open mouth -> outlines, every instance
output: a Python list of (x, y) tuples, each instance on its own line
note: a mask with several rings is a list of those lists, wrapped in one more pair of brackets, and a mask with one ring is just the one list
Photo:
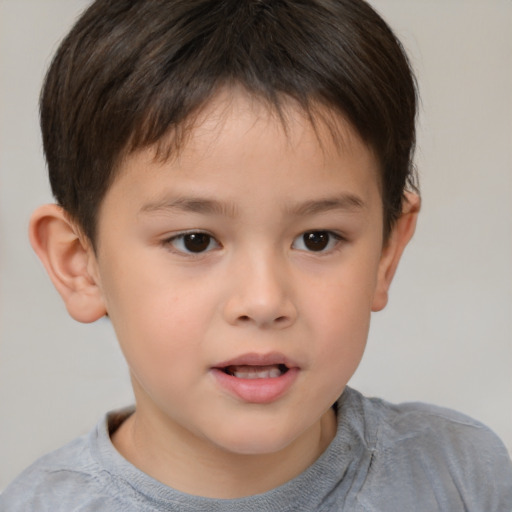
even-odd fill
[(242, 379), (257, 379), (278, 378), (290, 370), (285, 364), (276, 364), (274, 365), (255, 366), (251, 365), (232, 365), (222, 368), (222, 371), (228, 375)]
[(246, 403), (264, 404), (274, 402), (286, 394), (294, 385), (300, 374), (301, 370), (298, 364), (279, 352), (273, 352), (264, 354), (248, 353), (220, 362), (211, 368), (213, 377), (219, 386), (233, 397)]

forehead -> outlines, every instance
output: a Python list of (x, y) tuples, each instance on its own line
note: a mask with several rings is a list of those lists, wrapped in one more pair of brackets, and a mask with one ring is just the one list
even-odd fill
[[(334, 150), (345, 152), (354, 150), (371, 151), (377, 160), (379, 159), (371, 147), (363, 142), (357, 131), (345, 116), (332, 107), (310, 100), (301, 103), (283, 93), (270, 100), (266, 99), (246, 90), (242, 85), (220, 86), (212, 97), (177, 125), (171, 126), (160, 140), (150, 146), (157, 161), (170, 161), (180, 157), (184, 150), (188, 151), (208, 139), (210, 144), (215, 144), (216, 140), (226, 131), (226, 126), (238, 125), (237, 130), (242, 129), (244, 133), (254, 126), (265, 123), (275, 131), (280, 131), (285, 135), (290, 145), (298, 144), (301, 137), (309, 138), (312, 132), (315, 136), (315, 142), (326, 152)], [(149, 148), (136, 146), (122, 153), (120, 159), (121, 163), (133, 154)]]
[(250, 194), (257, 189), (276, 199), (290, 199), (304, 183), (307, 188), (313, 183), (317, 189), (325, 182), (324, 189), (328, 189), (333, 180), (342, 180), (349, 193), (351, 188), (362, 190), (369, 188), (378, 188), (378, 164), (373, 152), (361, 139), (353, 127), (341, 116), (319, 106), (307, 111), (292, 100), (284, 100), (279, 109), (238, 89), (223, 89), (195, 115), (181, 131), (173, 130), (157, 145), (127, 154), (122, 161), (114, 185), (118, 182), (135, 188), (158, 196), (161, 190), (193, 185), (196, 190), (226, 197), (243, 193)]

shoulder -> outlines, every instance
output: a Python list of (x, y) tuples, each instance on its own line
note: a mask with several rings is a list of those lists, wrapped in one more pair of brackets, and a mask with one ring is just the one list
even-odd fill
[(115, 511), (120, 510), (118, 502), (113, 497), (115, 493), (105, 491), (111, 488), (115, 488), (115, 484), (111, 475), (102, 468), (93, 455), (91, 446), (98, 437), (98, 430), (105, 421), (101, 422), (90, 434), (78, 438), (59, 449), (42, 457), (20, 474), (5, 490), (0, 496), (0, 512), (24, 512), (28, 511), (47, 512), (55, 512), (61, 510), (72, 510), (83, 512), (89, 512), (103, 510)]
[(399, 444), (413, 444), (419, 450), (428, 449), (430, 453), (442, 452), (444, 458), (457, 455), (457, 462), (462, 463), (466, 458), (475, 462), (482, 463), (481, 455), (486, 454), (488, 463), (511, 462), (507, 452), (502, 442), (495, 433), (482, 423), (466, 415), (450, 409), (418, 402), (393, 404), (377, 399), (370, 399), (375, 407), (379, 412), (381, 422), (379, 428), (380, 432), (379, 439), (381, 447), (390, 447)]
[[(466, 507), (460, 510), (476, 510), (497, 511), (512, 509), (512, 464), (506, 449), (500, 439), (485, 425), (467, 416), (449, 409), (421, 403), (392, 404), (380, 399), (364, 397), (358, 394), (353, 398), (358, 404), (366, 425), (367, 443), (373, 454), (373, 462), (369, 476), (374, 486), (390, 486), (399, 481), (403, 491), (407, 490), (417, 499), (422, 499), (422, 493), (434, 496), (439, 503), (454, 503), (458, 501)], [(453, 505), (453, 510), (459, 510)]]
[(41, 458), (20, 474), (7, 488), (0, 496), (0, 511), (10, 511), (15, 512), (25, 510), (47, 511), (57, 503), (58, 496), (64, 493), (79, 491), (81, 488), (94, 486), (94, 474), (87, 470), (88, 463), (87, 442), (86, 438), (79, 438), (65, 446)]
[(391, 403), (379, 398), (368, 398), (350, 388), (350, 401), (355, 405), (367, 428), (367, 438), (370, 444), (383, 449), (399, 444), (411, 442), (420, 449), (425, 445), (431, 448), (434, 441), (436, 446), (441, 447), (445, 453), (463, 448), (472, 448), (471, 452), (483, 450), (496, 455), (498, 459), (510, 460), (505, 447), (495, 433), (482, 423), (466, 415), (450, 409), (420, 402), (411, 402), (396, 404)]

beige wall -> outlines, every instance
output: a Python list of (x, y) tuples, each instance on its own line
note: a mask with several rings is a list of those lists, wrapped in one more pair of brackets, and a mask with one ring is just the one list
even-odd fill
[[(395, 282), (388, 310), (375, 315), (365, 360), (351, 384), (367, 393), (395, 401), (422, 400), (456, 408), (492, 426), (512, 449), (512, 2), (508, 0), (373, 0), (373, 5), (390, 21), (409, 51), (421, 85), (422, 107), (417, 161), (422, 180), (423, 210), (415, 239), (408, 250)], [(26, 230), (29, 214), (38, 203), (50, 201), (41, 152), (37, 116), (37, 98), (42, 76), (57, 42), (87, 1), (83, 0), (0, 0), (0, 431), (0, 489), (37, 456), (90, 429), (102, 413), (131, 401), (128, 377), (107, 320), (94, 325), (79, 325), (70, 319), (27, 243)]]

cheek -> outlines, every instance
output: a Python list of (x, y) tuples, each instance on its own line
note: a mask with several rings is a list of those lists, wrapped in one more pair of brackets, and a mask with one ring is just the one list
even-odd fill
[(378, 261), (364, 253), (359, 257), (353, 257), (350, 261), (342, 262), (338, 267), (328, 268), (319, 278), (306, 281), (306, 287), (309, 291), (311, 298), (310, 302), (317, 311), (317, 314), (328, 317), (333, 326), (343, 319), (356, 323), (368, 318), (371, 310), (371, 306), (376, 288), (378, 271)]
[(318, 338), (323, 341), (321, 351), (319, 355), (326, 365), (334, 365), (338, 371), (351, 373), (357, 366), (365, 348), (367, 339), (370, 321), (370, 313), (366, 300), (362, 308), (356, 308), (354, 302), (338, 302), (336, 306), (327, 307), (318, 315), (319, 321), (318, 327), (321, 332)]
[[(121, 317), (121, 323), (113, 322), (120, 346), (131, 373), (145, 391), (155, 399), (161, 393), (169, 394), (179, 390), (177, 383), (189, 382), (194, 374), (201, 368), (201, 347), (200, 328), (195, 321), (185, 321), (185, 305), (171, 298), (164, 301), (153, 300), (140, 304), (142, 300)], [(196, 361), (197, 367), (190, 366), (190, 361)]]
[(309, 318), (317, 332), (315, 337), (322, 345), (317, 355), (323, 360), (324, 364), (337, 367), (338, 371), (345, 371), (350, 372), (355, 370), (365, 348), (369, 328), (373, 298), (376, 283), (377, 265), (374, 260), (361, 259), (356, 259), (354, 264), (341, 267), (336, 271), (331, 272), (330, 278), (322, 279), (321, 284), (315, 285), (309, 282)]
[(218, 307), (218, 284), (205, 286), (204, 280), (169, 274), (164, 267), (159, 272), (155, 266), (143, 270), (136, 268), (131, 274), (125, 273), (125, 278), (114, 270), (110, 276), (113, 287), (109, 288), (109, 297), (112, 308), (111, 317), (121, 349), (132, 373), (146, 391), (160, 389), (173, 390), (178, 382), (186, 382), (209, 365), (201, 359), (209, 352), (204, 348), (208, 340), (209, 330)]
[(318, 396), (324, 396), (331, 404), (337, 399), (357, 369), (363, 356), (366, 345), (370, 321), (370, 315), (368, 302), (366, 298), (357, 305), (357, 296), (351, 299), (334, 301), (318, 314), (320, 334), (318, 338), (320, 342), (316, 352), (315, 367), (320, 370), (322, 378), (319, 384)]

